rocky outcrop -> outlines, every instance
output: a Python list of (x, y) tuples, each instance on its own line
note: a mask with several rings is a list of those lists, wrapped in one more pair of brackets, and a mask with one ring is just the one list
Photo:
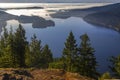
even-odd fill
[(94, 80), (94, 79), (79, 75), (78, 73), (72, 73), (63, 71), (65, 70), (53, 69), (17, 69), (11, 68), (7, 68), (5, 69), (0, 69), (0, 80)]

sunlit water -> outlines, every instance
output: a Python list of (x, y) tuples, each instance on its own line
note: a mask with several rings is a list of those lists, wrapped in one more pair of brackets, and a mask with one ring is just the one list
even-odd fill
[[(98, 26), (94, 26), (85, 22), (83, 19), (76, 17), (71, 17), (67, 19), (60, 19), (52, 18), (49, 16), (46, 17), (44, 14), (49, 14), (45, 9), (43, 10), (24, 10), (23, 11), (22, 13), (20, 10), (17, 10), (16, 9), (15, 15), (22, 15), (20, 14), (26, 15), (30, 15), (32, 14), (44, 17), (44, 18), (53, 20), (55, 22), (55, 26), (54, 27), (52, 26), (45, 28), (33, 28), (31, 23), (26, 24), (22, 24), (26, 31), (26, 36), (28, 41), (30, 41), (32, 35), (35, 34), (37, 35), (38, 39), (40, 39), (42, 41), (42, 45), (48, 44), (50, 47), (53, 53), (53, 56), (56, 57), (60, 57), (62, 55), (62, 51), (64, 47), (64, 42), (65, 42), (68, 35), (70, 31), (73, 31), (74, 34), (78, 44), (80, 43), (80, 39), (79, 38), (81, 34), (87, 33), (89, 36), (91, 41), (92, 47), (96, 50), (95, 55), (97, 59), (99, 67), (98, 68), (99, 71), (102, 72), (108, 71), (108, 69), (109, 61), (108, 61), (111, 56), (116, 56), (120, 54), (120, 34), (117, 32), (113, 30)], [(5, 26), (9, 29), (11, 25), (14, 28), (12, 29), (16, 29), (19, 23), (16, 21), (12, 20), (7, 22), (7, 26)], [(15, 10), (9, 10), (5, 12), (7, 12), (13, 14), (12, 12), (14, 12)], [(39, 11), (35, 13), (34, 13), (35, 11)], [(27, 12), (28, 11), (28, 14)], [(40, 11), (42, 12), (39, 12)]]
[[(5, 12), (12, 14), (20, 16), (21, 15), (30, 15), (28, 16), (32, 15), (36, 15), (41, 16), (46, 18), (46, 13), (48, 15), (52, 13), (56, 13), (55, 12), (60, 10), (65, 9), (63, 10), (72, 9), (80, 9), (93, 7), (97, 6), (95, 7), (100, 6), (111, 4), (112, 3), (14, 3), (2, 4), (1, 2), (0, 7), (1, 8), (11, 8), (26, 7), (42, 7), (45, 9), (28, 9), (30, 10), (26, 9), (19, 9), (21, 10), (14, 9), (8, 10)], [(51, 13), (50, 10), (52, 10), (52, 11)], [(53, 11), (54, 11), (56, 11), (54, 12)]]

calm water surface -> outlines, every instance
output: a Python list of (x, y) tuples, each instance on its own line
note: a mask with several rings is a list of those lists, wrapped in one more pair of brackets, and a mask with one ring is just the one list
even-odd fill
[[(110, 56), (116, 56), (120, 54), (120, 34), (117, 32), (113, 30), (97, 26), (94, 26), (87, 23), (80, 18), (74, 17), (70, 17), (72, 18), (64, 19), (51, 19), (55, 22), (55, 26), (54, 27), (40, 28), (34, 28), (33, 29), (32, 24), (22, 24), (26, 31), (26, 36), (28, 40), (30, 40), (32, 35), (35, 34), (37, 35), (38, 39), (42, 40), (42, 43), (43, 45), (48, 44), (50, 47), (54, 55), (54, 57), (60, 57), (62, 53), (62, 51), (64, 47), (64, 43), (70, 31), (73, 31), (74, 34), (78, 44), (80, 43), (80, 39), (79, 38), (81, 34), (87, 33), (89, 35), (91, 42), (93, 48), (95, 48), (95, 55), (99, 64), (99, 68), (98, 68), (100, 72), (103, 72), (108, 70), (108, 68), (107, 68), (109, 63), (108, 62), (108, 58), (109, 60)], [(16, 21), (15, 20), (13, 24), (12, 22), (14, 21), (8, 21), (7, 29), (8, 28), (9, 30), (11, 24), (15, 30), (16, 29), (16, 25), (18, 25), (18, 22)]]
[[(42, 45), (48, 44), (50, 47), (53, 53), (53, 56), (56, 57), (60, 57), (62, 55), (62, 51), (64, 47), (64, 42), (65, 42), (68, 35), (70, 31), (73, 31), (74, 34), (78, 44), (80, 43), (80, 39), (79, 38), (81, 34), (87, 33), (89, 35), (91, 42), (92, 46), (95, 50), (96, 51), (95, 54), (96, 57), (98, 62), (98, 70), (101, 72), (109, 71), (108, 66), (110, 63), (108, 61), (111, 56), (116, 56), (120, 54), (120, 33), (117, 32), (113, 30), (102, 27), (96, 26), (89, 24), (84, 21), (79, 17), (71, 17), (67, 19), (59, 19), (53, 18), (46, 16), (48, 17), (44, 16), (49, 13), (45, 10), (33, 10), (33, 12), (27, 10), (21, 11), (23, 12), (16, 10), (9, 10), (5, 12), (17, 15), (25, 15), (27, 11), (29, 12), (28, 15), (35, 14), (41, 16), (45, 17), (44, 18), (53, 20), (55, 22), (55, 26), (50, 26), (46, 28), (33, 28), (31, 23), (26, 24), (22, 24), (26, 31), (26, 34), (27, 40), (31, 41), (30, 40), (32, 35), (35, 34), (37, 35), (38, 39), (40, 39), (42, 41)], [(19, 23), (18, 22), (14, 20), (9, 20), (11, 21), (7, 21), (7, 26), (5, 26), (9, 29), (11, 25), (14, 28), (12, 29), (16, 29)], [(51, 8), (50, 6), (49, 9)], [(42, 13), (40, 14), (38, 13)], [(53, 10), (53, 7), (52, 8)]]

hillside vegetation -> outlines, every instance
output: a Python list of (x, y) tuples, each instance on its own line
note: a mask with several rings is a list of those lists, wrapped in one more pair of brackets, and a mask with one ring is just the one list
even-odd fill
[(112, 73), (112, 76), (109, 72), (102, 75), (97, 71), (97, 66), (99, 66), (99, 64), (96, 60), (96, 58), (94, 54), (95, 50), (91, 46), (90, 39), (88, 35), (86, 34), (81, 35), (80, 38), (80, 44), (77, 44), (73, 33), (71, 30), (64, 44), (64, 46), (63, 51), (61, 56), (57, 58), (53, 57), (53, 56), (52, 52), (50, 48), (47, 44), (43, 46), (41, 43), (41, 40), (38, 40), (35, 34), (31, 37), (31, 41), (30, 42), (26, 40), (25, 33), (25, 31), (21, 24), (19, 26), (14, 33), (11, 27), (9, 32), (6, 28), (3, 28), (3, 33), (0, 38), (0, 74), (1, 78), (0, 80), (85, 80), (98, 79), (100, 76), (100, 80), (111, 78), (119, 79), (120, 77), (120, 56), (116, 57), (111, 57), (110, 62), (113, 64), (108, 67), (111, 69)]
[(96, 7), (92, 7), (83, 9), (74, 9), (66, 10), (62, 11), (62, 10), (57, 12), (53, 14), (50, 14), (51, 17), (55, 18), (59, 18), (66, 19), (72, 17), (79, 17), (83, 18), (83, 20), (91, 24), (102, 26), (104, 26), (104, 27), (113, 29), (117, 31), (120, 31), (120, 14), (119, 16), (120, 12), (120, 3), (115, 3), (117, 4), (111, 4), (103, 6)]
[(99, 8), (95, 8), (98, 9), (97, 12), (90, 14), (88, 14), (88, 15), (84, 17), (84, 20), (88, 22), (89, 23), (97, 25), (104, 26), (108, 28), (111, 28), (115, 30), (120, 31), (120, 14), (119, 16), (120, 12), (120, 3), (115, 4), (109, 5)]

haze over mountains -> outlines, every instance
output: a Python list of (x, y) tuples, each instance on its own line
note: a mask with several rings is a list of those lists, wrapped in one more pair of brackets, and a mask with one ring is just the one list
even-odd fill
[[(53, 14), (50, 14), (51, 17), (56, 18), (61, 18), (65, 19), (71, 17), (82, 17), (86, 22), (102, 26), (106, 26), (105, 27), (114, 29), (118, 31), (120, 31), (120, 26), (119, 28), (120, 22), (120, 3), (115, 3), (117, 4), (112, 4), (104, 6), (99, 7), (95, 7), (84, 9), (74, 9), (64, 10), (60, 10)], [(0, 11), (0, 16), (1, 14), (0, 18), (1, 18), (0, 22), (1, 21), (0, 25), (3, 26), (7, 25), (6, 24), (6, 21), (9, 20), (14, 19), (19, 21), (23, 23), (34, 23), (33, 26), (33, 27), (36, 26), (41, 26), (45, 27), (49, 26), (53, 26), (55, 25), (53, 21), (49, 20), (44, 20), (46, 19), (35, 16), (29, 17), (31, 16), (18, 16), (20, 17), (13, 15), (9, 14), (3, 11)], [(42, 21), (43, 21), (42, 23), (43, 23), (42, 25), (38, 23)], [(36, 21), (33, 20), (35, 19), (37, 20), (37, 24)], [(48, 25), (45, 25), (46, 24)]]
[(86, 22), (96, 25), (104, 26), (108, 28), (111, 28), (115, 30), (120, 31), (120, 26), (119, 28), (120, 22), (120, 14), (119, 16), (120, 12), (120, 3), (115, 3), (117, 4), (112, 4), (104, 6), (99, 7), (95, 7), (84, 9), (73, 9), (62, 12), (63, 11), (59, 12), (55, 13), (56, 14), (51, 14), (52, 17), (57, 18), (63, 18), (63, 19), (71, 17), (82, 17)]
[(120, 31), (120, 14), (119, 16), (120, 12), (120, 3), (115, 4), (106, 6), (105, 6), (98, 8), (94, 8), (94, 9), (99, 10), (97, 12), (92, 14), (88, 14), (88, 15), (84, 17), (84, 20), (90, 23), (98, 25), (103, 26), (114, 29), (118, 31)]
[(82, 3), (90, 3), (88, 2), (93, 3), (116, 3), (120, 2), (120, 0), (0, 0), (1, 3), (11, 3), (9, 2), (14, 3), (65, 3), (63, 2), (70, 3), (68, 2), (73, 3), (79, 3), (77, 2)]

